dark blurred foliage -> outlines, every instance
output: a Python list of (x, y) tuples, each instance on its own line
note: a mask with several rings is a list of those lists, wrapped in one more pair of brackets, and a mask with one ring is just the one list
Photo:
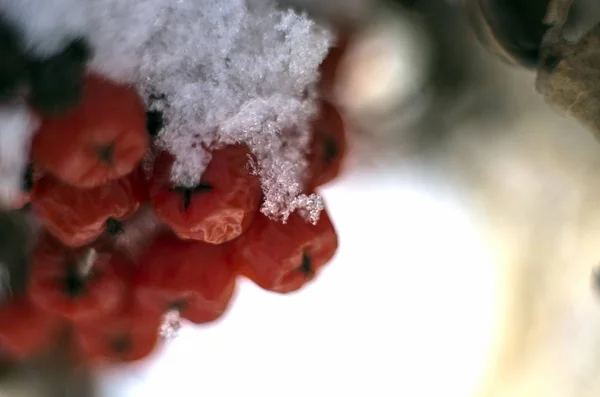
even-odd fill
[(507, 61), (528, 68), (534, 68), (538, 65), (540, 45), (547, 28), (543, 21), (549, 0), (468, 0), (466, 4), (469, 10), (471, 22), (479, 39), (490, 50)]
[(31, 247), (32, 235), (29, 226), (26, 211), (11, 211), (0, 213), (0, 293), (3, 298), (22, 294), (26, 289), (28, 274), (29, 252)]
[(94, 377), (85, 367), (77, 365), (74, 357), (69, 354), (71, 351), (68, 336), (65, 332), (64, 338), (57, 341), (55, 345), (35, 358), (24, 361), (14, 361), (6, 357), (0, 356), (0, 395), (14, 397), (93, 397), (97, 396)]

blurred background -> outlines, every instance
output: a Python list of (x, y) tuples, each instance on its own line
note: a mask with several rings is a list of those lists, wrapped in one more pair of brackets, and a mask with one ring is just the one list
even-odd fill
[[(499, 12), (493, 0), (422, 0), (387, 2), (372, 0), (280, 0), (351, 33), (333, 88), (334, 100), (344, 112), (351, 148), (342, 177), (322, 191), (340, 237), (340, 252), (318, 280), (298, 294), (277, 297), (243, 282), (231, 311), (218, 323), (204, 327), (185, 326), (177, 337), (144, 362), (95, 374), (94, 381), (81, 374), (74, 376), (58, 353), (23, 368), (4, 368), (0, 396), (150, 397), (155, 396), (332, 396), (336, 395), (498, 397), (586, 397), (600, 394), (600, 301), (597, 266), (600, 261), (600, 145), (584, 127), (548, 106), (534, 88), (537, 47), (544, 28), (541, 23), (546, 1), (515, 0)], [(600, 20), (600, 2), (577, 1), (567, 28), (568, 40), (574, 40)]]

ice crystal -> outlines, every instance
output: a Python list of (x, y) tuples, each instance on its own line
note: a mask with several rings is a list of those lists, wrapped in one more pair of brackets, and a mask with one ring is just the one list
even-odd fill
[(163, 320), (159, 329), (159, 334), (162, 339), (168, 341), (176, 339), (179, 334), (181, 327), (181, 323), (180, 312), (177, 310), (170, 310), (163, 315)]

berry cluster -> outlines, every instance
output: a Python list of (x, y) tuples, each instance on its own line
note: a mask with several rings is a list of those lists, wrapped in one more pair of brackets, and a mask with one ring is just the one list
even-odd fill
[[(155, 348), (167, 313), (200, 324), (218, 320), (228, 308), (239, 277), (246, 277), (264, 289), (280, 293), (295, 292), (312, 279), (334, 255), (338, 244), (336, 231), (325, 210), (313, 225), (301, 211), (294, 212), (285, 223), (270, 219), (260, 211), (263, 194), (259, 178), (252, 168), (254, 154), (243, 144), (221, 146), (211, 149), (211, 159), (197, 186), (180, 186), (172, 182), (174, 158), (154, 145), (154, 139), (162, 127), (160, 111), (148, 111), (135, 89), (92, 73), (81, 73), (81, 91), (57, 108), (50, 103), (43, 107), (45, 95), (35, 96), (45, 88), (30, 89), (31, 105), (41, 121), (32, 143), (30, 165), (24, 178), (22, 196), (14, 208), (30, 208), (43, 228), (32, 254), (30, 275), (27, 290), (0, 306), (0, 349), (18, 358), (34, 355), (52, 341), (54, 336), (67, 330), (79, 355), (87, 362), (127, 362), (145, 357)], [(346, 150), (343, 121), (335, 107), (322, 101), (319, 115), (314, 119), (305, 188), (308, 194), (336, 177)], [(120, 243), (135, 219), (149, 213), (156, 221), (157, 227), (136, 250), (127, 249)]]

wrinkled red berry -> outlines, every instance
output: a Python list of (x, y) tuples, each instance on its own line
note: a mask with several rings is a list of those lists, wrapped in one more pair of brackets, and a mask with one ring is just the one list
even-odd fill
[(170, 233), (162, 235), (154, 241), (140, 261), (140, 265), (135, 284), (135, 295), (140, 304), (157, 313), (164, 313), (173, 309), (178, 310), (183, 318), (198, 324), (214, 321), (224, 314), (229, 305), (235, 289), (237, 272), (227, 259), (226, 246), (192, 241), (182, 241)]
[(146, 154), (150, 139), (146, 130), (146, 116), (145, 107), (135, 88), (124, 85), (118, 85), (99, 76), (89, 75), (85, 81), (83, 99), (78, 106), (64, 114), (56, 116), (41, 116), (41, 125), (32, 143), (32, 155), (42, 166), (58, 178), (71, 185), (88, 188), (98, 186), (131, 173)]
[(249, 231), (233, 243), (235, 247), (232, 251), (232, 260), (234, 264), (240, 267), (242, 273), (262, 288), (275, 292), (284, 293), (296, 291), (312, 279), (324, 265), (332, 259), (338, 247), (338, 240), (336, 231), (327, 213), (323, 211), (317, 224), (313, 225), (307, 222), (297, 213), (293, 213), (285, 224), (270, 219), (262, 215), (258, 215)]
[(124, 259), (118, 252), (112, 252), (99, 247), (90, 246), (75, 249), (64, 246), (50, 236), (45, 234), (34, 249), (29, 295), (33, 304), (47, 311), (74, 321), (80, 321), (92, 319), (101, 319), (115, 311), (122, 305), (126, 297), (129, 282), (128, 276), (131, 272), (131, 264)]
[(173, 159), (164, 152), (157, 160), (154, 167), (154, 174), (150, 183), (150, 196), (156, 216), (168, 225), (180, 238), (207, 242), (213, 244), (220, 244), (231, 240), (239, 236), (249, 227), (260, 204), (261, 188), (257, 176), (252, 175), (248, 166), (249, 150), (243, 146), (235, 145), (216, 150), (212, 154), (212, 159), (205, 171), (199, 184), (191, 188), (174, 185), (171, 180), (171, 167)]
[(141, 170), (137, 170), (122, 178), (111, 181), (104, 185), (89, 189), (81, 189), (64, 183), (53, 177), (48, 175), (37, 181), (32, 191), (32, 206), (42, 223), (48, 231), (66, 245), (73, 247), (78, 247), (91, 243), (103, 233), (118, 234), (120, 230), (120, 222), (133, 215), (141, 206), (147, 196), (144, 177)]
[(6, 351), (10, 355), (15, 358), (24, 359), (34, 356), (52, 344), (57, 336), (62, 324), (59, 318), (48, 312), (42, 310), (31, 304), (28, 299), (20, 298), (19, 299), (7, 302), (0, 306), (0, 350)]
[(162, 320), (160, 316), (152, 314), (137, 306), (134, 302), (130, 301), (119, 311), (98, 321), (77, 323), (75, 330), (75, 340), (80, 350), (83, 359), (94, 364), (126, 363), (143, 359), (152, 353), (159, 340), (159, 328)]

